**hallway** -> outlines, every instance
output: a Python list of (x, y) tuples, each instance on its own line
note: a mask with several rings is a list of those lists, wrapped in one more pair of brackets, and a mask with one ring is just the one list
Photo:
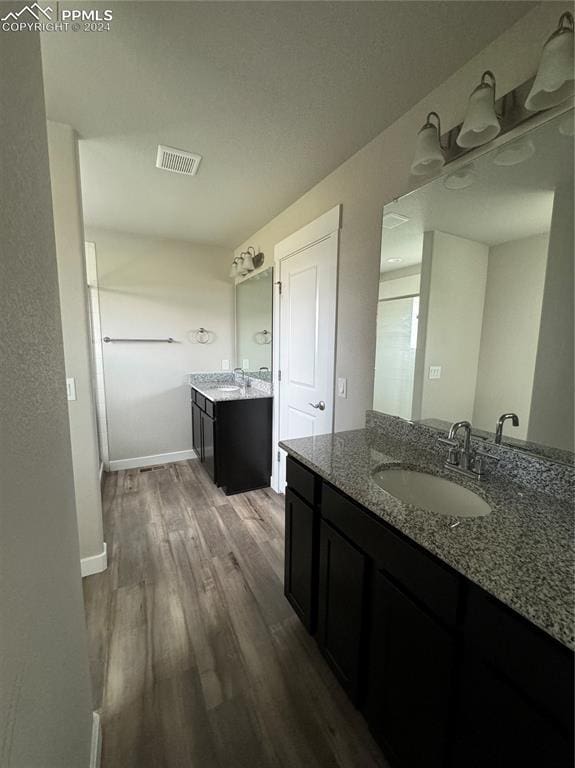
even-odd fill
[(386, 765), (358, 712), (351, 705), (283, 595), (283, 498), (268, 489), (227, 497), (213, 485), (196, 459), (155, 469), (120, 471), (106, 475), (104, 494), (104, 520), (109, 562), (107, 572), (83, 579), (96, 709), (101, 710), (103, 727), (103, 768), (264, 768), (268, 766), (298, 768), (369, 768)]

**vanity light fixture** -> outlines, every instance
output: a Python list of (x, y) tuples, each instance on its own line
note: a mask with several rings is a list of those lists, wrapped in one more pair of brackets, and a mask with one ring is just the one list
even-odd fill
[(257, 252), (253, 246), (251, 246), (245, 251), (240, 253), (240, 255), (234, 258), (232, 264), (229, 274), (230, 278), (243, 277), (263, 265), (264, 259), (264, 254), (261, 252)]
[(561, 103), (574, 94), (574, 18), (572, 13), (566, 12), (561, 15), (557, 28), (548, 39), (544, 45), (537, 73), (530, 92), (525, 102), (525, 108), (532, 112), (548, 109)]
[(470, 187), (474, 182), (477, 175), (472, 164), (467, 164), (446, 176), (444, 180), (444, 187), (450, 190), (461, 190)]
[(493, 159), (493, 164), (500, 166), (514, 166), (526, 161), (535, 154), (535, 146), (530, 138), (514, 141), (502, 146), (496, 153)]
[[(439, 171), (445, 163), (445, 159), (444, 150), (440, 142), (441, 131), (439, 115), (435, 112), (430, 112), (427, 116), (425, 123), (418, 132), (416, 149), (411, 168), (412, 175), (430, 175)], [(436, 119), (436, 125), (433, 121), (432, 118)]]
[(470, 96), (465, 119), (456, 141), (459, 146), (466, 149), (477, 147), (487, 143), (496, 137), (501, 131), (499, 119), (495, 109), (495, 99), (496, 79), (492, 72), (487, 70), (482, 75), (480, 84), (474, 90)]

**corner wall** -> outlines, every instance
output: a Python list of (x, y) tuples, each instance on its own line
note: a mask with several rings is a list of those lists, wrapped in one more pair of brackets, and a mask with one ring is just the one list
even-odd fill
[(91, 347), (84, 245), (84, 233), (77, 142), (76, 133), (70, 126), (48, 122), (48, 140), (58, 271), (66, 376), (75, 378), (76, 400), (68, 401), (76, 506), (80, 539), (80, 554), (82, 559), (100, 556), (101, 563), (97, 570), (102, 570), (105, 565), (101, 495), (99, 473), (100, 464), (91, 363)]
[(497, 77), (498, 93), (505, 93), (532, 76), (536, 69), (544, 42), (556, 26), (560, 13), (571, 8), (569, 3), (544, 2), (537, 6), (403, 116), (318, 184), (235, 249), (236, 256), (250, 244), (265, 253), (264, 268), (273, 265), (275, 244), (337, 204), (342, 204), (342, 228), (340, 242), (336, 366), (335, 376), (348, 378), (348, 399), (335, 398), (335, 428), (340, 431), (364, 426), (365, 412), (372, 405), (381, 235), (381, 217), (384, 204), (409, 191), (409, 171), (416, 135), (430, 110), (440, 112), (443, 129), (447, 130), (462, 121), (469, 96), (484, 70), (493, 70)]
[(1, 33), (0, 58), (0, 281), (0, 596), (0, 763), (3, 768), (89, 768), (92, 725), (91, 698), (71, 454), (51, 196), (39, 36), (35, 33)]

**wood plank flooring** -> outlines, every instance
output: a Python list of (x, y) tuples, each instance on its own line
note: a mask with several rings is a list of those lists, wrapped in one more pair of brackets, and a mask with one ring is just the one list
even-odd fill
[(104, 489), (105, 534), (109, 564), (106, 572), (83, 579), (95, 702), (93, 706), (101, 712), (103, 731), (102, 768), (383, 768), (387, 766), (358, 712), (351, 705), (283, 595), (283, 498), (268, 489), (227, 497), (215, 487), (196, 459), (149, 471), (130, 470), (107, 474)]

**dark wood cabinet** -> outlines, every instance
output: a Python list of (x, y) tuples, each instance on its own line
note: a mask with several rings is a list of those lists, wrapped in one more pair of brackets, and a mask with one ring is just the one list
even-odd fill
[(215, 420), (206, 413), (201, 412), (202, 457), (202, 461), (207, 472), (215, 483), (217, 482), (215, 456), (216, 447), (215, 440)]
[(288, 488), (286, 494), (284, 581), (284, 593), (306, 628), (312, 633), (315, 631), (317, 612), (317, 557), (316, 553), (319, 540), (319, 512), (300, 498), (295, 492)]
[(202, 449), (201, 426), (201, 414), (202, 412), (199, 406), (192, 399), (192, 420), (193, 448), (200, 460), (202, 460)]
[(371, 729), (385, 749), (394, 765), (439, 768), (446, 765), (448, 736), (451, 706), (454, 689), (455, 653), (455, 638), (439, 622), (390, 580), (384, 572), (375, 568), (372, 580), (372, 597), (370, 607), (370, 630), (366, 679), (366, 693), (363, 710)]
[(267, 397), (213, 402), (192, 387), (192, 412), (193, 446), (210, 477), (229, 495), (269, 486), (270, 481), (272, 453), (272, 397)]
[(542, 768), (573, 768), (574, 719), (573, 704), (574, 657), (571, 651), (320, 478), (308, 468), (289, 457), (287, 467), (286, 518), (286, 595), (305, 625), (313, 630), (314, 601), (317, 595), (317, 643), (346, 691), (359, 707), (393, 768)]
[(320, 526), (319, 585), (318, 600), (318, 639), (320, 647), (344, 687), (355, 702), (360, 698), (360, 674), (361, 654), (364, 625), (366, 591), (367, 559), (365, 555), (332, 527), (329, 523), (322, 520)]

